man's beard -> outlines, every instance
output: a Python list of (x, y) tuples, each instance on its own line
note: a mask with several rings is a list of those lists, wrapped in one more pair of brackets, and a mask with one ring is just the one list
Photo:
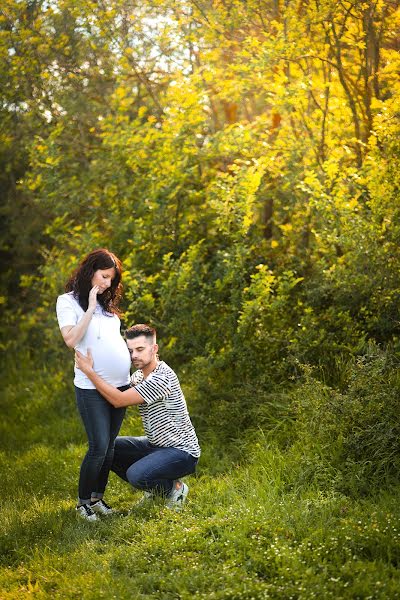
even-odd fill
[(135, 361), (134, 359), (133, 364), (136, 368), (142, 369), (146, 367), (151, 364), (152, 360), (145, 362), (139, 359), (140, 360)]

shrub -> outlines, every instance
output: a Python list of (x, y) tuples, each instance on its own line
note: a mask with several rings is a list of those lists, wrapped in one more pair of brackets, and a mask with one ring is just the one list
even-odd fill
[(304, 460), (303, 478), (306, 474), (326, 485), (332, 485), (346, 493), (367, 493), (383, 485), (397, 481), (400, 467), (400, 450), (398, 442), (400, 435), (400, 414), (398, 408), (398, 401), (400, 389), (400, 370), (398, 362), (393, 356), (370, 344), (365, 354), (354, 359), (348, 370), (348, 380), (341, 390), (330, 387), (314, 378), (311, 368), (304, 368), (304, 382), (294, 392), (294, 410), (296, 417), (295, 431), (297, 440), (293, 449), (301, 454)]

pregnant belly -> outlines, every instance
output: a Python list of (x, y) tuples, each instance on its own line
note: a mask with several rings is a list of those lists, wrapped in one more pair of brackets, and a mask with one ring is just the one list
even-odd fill
[(129, 380), (130, 370), (130, 357), (129, 352), (123, 340), (121, 340), (122, 344), (111, 346), (105, 344), (95, 349), (92, 353), (94, 361), (94, 370), (107, 382), (115, 386), (121, 386), (127, 384)]

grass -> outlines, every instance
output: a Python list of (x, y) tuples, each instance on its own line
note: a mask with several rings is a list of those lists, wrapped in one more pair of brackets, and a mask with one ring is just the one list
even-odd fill
[[(209, 443), (202, 438), (204, 452), (196, 475), (186, 478), (190, 488), (188, 504), (182, 513), (169, 512), (160, 501), (136, 508), (130, 515), (107, 517), (97, 524), (78, 521), (74, 512), (77, 472), (85, 448), (70, 389), (62, 377), (50, 377), (44, 373), (28, 386), (23, 382), (7, 389), (6, 413), (1, 426), (2, 451), (0, 455), (1, 501), (0, 542), (0, 599), (5, 600), (26, 598), (92, 599), (96, 598), (177, 600), (260, 599), (400, 599), (400, 486), (371, 497), (352, 499), (331, 489), (320, 489), (315, 484), (299, 483), (300, 464), (293, 468), (297, 457), (266, 443), (261, 436), (247, 448), (220, 448), (215, 438)], [(123, 514), (131, 508), (140, 496), (112, 474), (107, 492), (107, 500)], [(136, 416), (129, 416), (122, 432), (140, 433), (140, 424)]]

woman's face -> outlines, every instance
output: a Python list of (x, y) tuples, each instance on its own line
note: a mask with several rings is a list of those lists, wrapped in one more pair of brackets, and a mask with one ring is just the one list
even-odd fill
[(105, 291), (110, 287), (112, 282), (116, 275), (116, 271), (114, 267), (107, 269), (100, 269), (94, 272), (91, 282), (91, 286), (94, 287), (96, 284), (99, 288), (99, 294), (101, 294)]

